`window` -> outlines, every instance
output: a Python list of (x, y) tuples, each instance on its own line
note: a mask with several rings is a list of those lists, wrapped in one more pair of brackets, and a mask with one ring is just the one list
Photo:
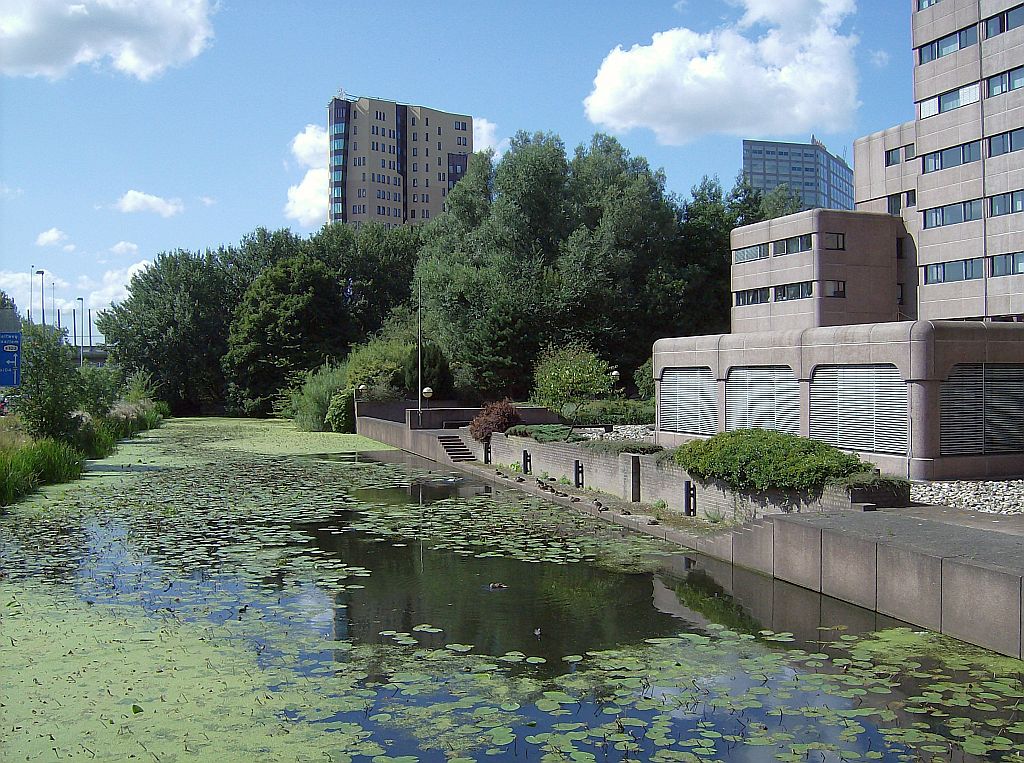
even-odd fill
[(917, 0), (917, 10), (920, 11), (937, 4), (941, 0)]
[(827, 298), (846, 298), (846, 281), (823, 281), (823, 295)]
[(764, 259), (769, 256), (769, 244), (759, 244), (738, 249), (734, 251), (734, 262), (739, 263)]
[(904, 283), (896, 283), (896, 297), (898, 305), (904, 305)]
[(777, 256), (802, 252), (811, 250), (812, 244), (812, 238), (811, 234), (806, 234), (789, 238), (773, 242), (773, 254)]
[(983, 278), (983, 258), (973, 258), (964, 260), (928, 265), (924, 267), (924, 284), (931, 284), (974, 280)]
[(827, 250), (845, 250), (845, 234), (841, 233), (823, 233), (823, 248)]
[(332, 173), (332, 181), (339, 181), (343, 180), (344, 174), (343, 170), (337, 170)]
[(418, 157), (418, 149), (417, 147), (413, 147), (412, 150), (412, 156), (416, 157), (417, 155)]
[(904, 161), (909, 161), (916, 157), (916, 150), (914, 144), (909, 144), (903, 147), (904, 157)]
[(926, 100), (920, 103), (920, 118), (924, 119), (980, 101), (980, 83), (974, 83)]
[(998, 156), (1007, 153), (1024, 149), (1024, 127), (1013, 131), (990, 137), (989, 140), (989, 153), (990, 157)]
[(1002, 13), (985, 21), (986, 37), (990, 38), (1024, 25), (1024, 5), (1022, 5)]
[(973, 25), (962, 30), (932, 42), (919, 48), (919, 63), (924, 64), (939, 58), (946, 56), (973, 45), (978, 42), (977, 26)]
[(904, 203), (907, 208), (910, 208), (916, 206), (916, 190), (910, 190), (904, 193)]
[(775, 302), (789, 301), (809, 298), (813, 296), (813, 282), (802, 282), (775, 287)]
[(339, 135), (344, 134), (346, 125), (344, 122), (335, 122), (332, 127), (332, 135)]
[(1020, 275), (1024, 274), (1024, 252), (1017, 252), (1017, 253), (998, 255), (991, 258), (992, 265), (991, 270), (992, 276)]
[(982, 219), (982, 202), (980, 199), (924, 210), (924, 225), (925, 229)]
[(896, 148), (885, 151), (885, 166), (888, 167), (898, 164), (902, 161), (901, 154), (902, 153), (900, 148)]
[(735, 293), (735, 306), (745, 306), (763, 304), (768, 303), (770, 298), (770, 291), (768, 287), (759, 288), (744, 290)]
[(337, 150), (342, 150), (345, 146), (345, 142), (344, 138), (337, 138), (331, 141), (331, 147), (332, 151)]
[(887, 197), (887, 210), (890, 215), (899, 216), (902, 211), (902, 201), (901, 194), (896, 193)]
[(927, 173), (946, 169), (981, 160), (981, 145), (980, 140), (963, 144), (927, 154), (922, 156), (922, 171)]
[(1016, 192), (1001, 194), (990, 197), (990, 215), (994, 217), (1024, 211), (1024, 191), (1018, 191)]
[(988, 78), (987, 83), (987, 92), (989, 97), (993, 97), (1009, 91), (1017, 89), (1024, 86), (1024, 67), (1017, 67), (1019, 68)]

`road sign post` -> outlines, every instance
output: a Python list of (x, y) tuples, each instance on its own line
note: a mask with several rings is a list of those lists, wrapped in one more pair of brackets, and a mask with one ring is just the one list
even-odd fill
[(0, 336), (0, 387), (16, 387), (20, 385), (21, 357), (21, 340), (22, 336), (20, 332), (2, 332)]

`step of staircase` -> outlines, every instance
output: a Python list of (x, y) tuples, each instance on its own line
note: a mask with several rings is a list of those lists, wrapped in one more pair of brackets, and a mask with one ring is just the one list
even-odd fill
[(475, 460), (475, 455), (465, 444), (459, 435), (439, 435), (437, 439), (444, 449), (447, 456), (453, 463), (457, 463)]

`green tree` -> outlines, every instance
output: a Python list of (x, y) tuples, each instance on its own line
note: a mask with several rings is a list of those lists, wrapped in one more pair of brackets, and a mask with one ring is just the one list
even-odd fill
[(66, 336), (52, 327), (29, 324), (23, 326), (23, 339), (21, 369), (21, 385), (15, 407), (16, 412), (22, 417), (30, 434), (37, 438), (51, 438), (67, 442), (71, 440), (76, 430), (76, 424), (72, 414), (78, 406), (82, 392), (82, 379), (79, 373), (77, 357), (71, 345), (66, 342)]
[(229, 323), (233, 306), (217, 253), (208, 250), (205, 254), (180, 250), (158, 255), (151, 265), (132, 277), (127, 298), (98, 316), (97, 325), (107, 340), (112, 359), (127, 372), (148, 371), (163, 397), (177, 414), (195, 412), (203, 400), (223, 400), (224, 378), (221, 361), (226, 349)]
[[(422, 386), (432, 388), (434, 398), (438, 400), (446, 400), (451, 398), (453, 393), (453, 377), (448, 361), (443, 351), (434, 342), (424, 342), (422, 349)], [(404, 390), (413, 398), (417, 398), (418, 390), (422, 389), (419, 385), (419, 352), (417, 347), (413, 346), (407, 356), (403, 370)]]
[(306, 256), (286, 258), (266, 269), (245, 293), (231, 324), (227, 351), (223, 363), (229, 383), (228, 400), (234, 409), (249, 415), (265, 416), (269, 413), (274, 399), (293, 372), (315, 369), (330, 359), (342, 357), (352, 342), (353, 334), (346, 297), (338, 282), (323, 263)]
[(102, 366), (89, 364), (79, 367), (81, 393), (80, 398), (80, 407), (94, 417), (99, 418), (107, 416), (111, 408), (121, 395), (124, 382), (124, 376), (121, 370), (116, 364), (108, 363)]
[(346, 360), (348, 386), (355, 388), (365, 384), (368, 388), (366, 396), (370, 399), (391, 399), (401, 396), (403, 389), (403, 367), (412, 345), (408, 342), (401, 339), (385, 338), (376, 338), (354, 347)]
[(576, 341), (562, 346), (550, 345), (541, 354), (534, 369), (534, 385), (532, 395), (533, 400), (572, 420), (581, 403), (610, 396), (613, 390), (613, 381), (611, 377), (611, 367), (587, 346)]
[(763, 195), (761, 206), (761, 220), (768, 220), (796, 213), (804, 209), (802, 198), (786, 184), (781, 184), (769, 192)]
[(727, 206), (719, 179), (705, 176), (699, 184), (693, 188), (691, 199), (684, 205), (681, 229), (681, 243), (683, 268), (682, 279), (682, 299), (690, 315), (687, 334), (714, 334), (728, 331), (730, 322), (730, 286), (731, 258), (730, 235), (735, 221)]
[(730, 213), (734, 227), (740, 227), (764, 221), (764, 194), (753, 186), (741, 171), (726, 199), (726, 203)]

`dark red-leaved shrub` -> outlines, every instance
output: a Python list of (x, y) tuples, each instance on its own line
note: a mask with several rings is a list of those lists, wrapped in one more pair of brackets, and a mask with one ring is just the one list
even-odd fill
[(514, 405), (508, 400), (485, 404), (481, 411), (472, 421), (468, 427), (471, 435), (475, 440), (486, 443), (494, 432), (503, 432), (521, 421), (520, 417)]

